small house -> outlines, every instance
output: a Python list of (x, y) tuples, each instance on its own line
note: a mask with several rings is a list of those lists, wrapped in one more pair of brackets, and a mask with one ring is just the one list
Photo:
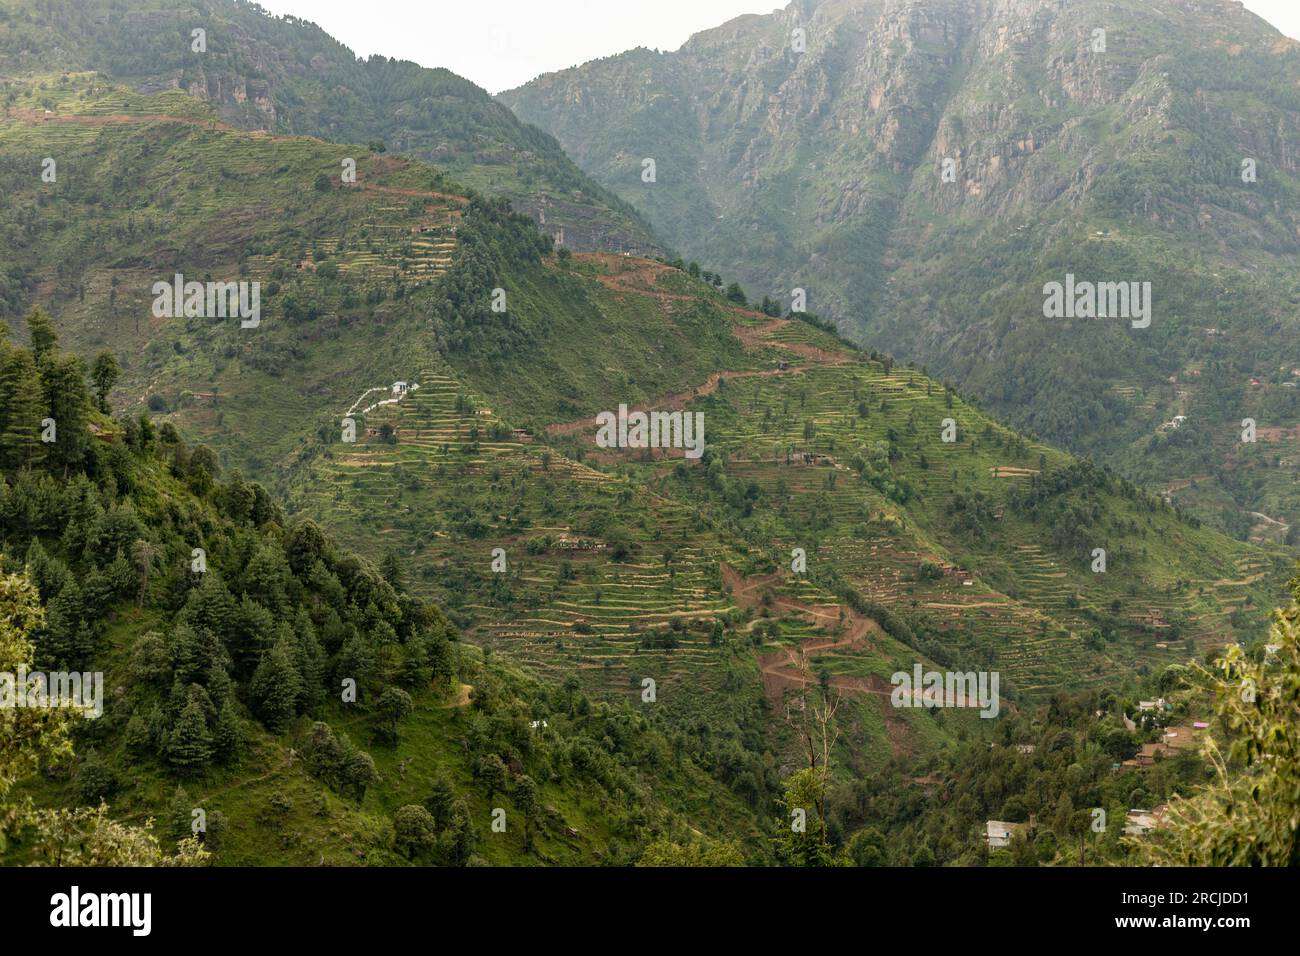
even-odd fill
[(1024, 824), (1015, 823), (993, 820), (986, 820), (986, 843), (989, 849), (1005, 848), (1009, 845), (1014, 834), (1024, 828)]
[(1161, 743), (1148, 743), (1142, 745), (1135, 757), (1136, 765), (1140, 767), (1149, 767), (1154, 765), (1158, 754), (1162, 759), (1168, 755), (1168, 751), (1165, 745)]
[(1131, 809), (1127, 811), (1124, 833), (1130, 836), (1143, 836), (1153, 830), (1161, 827), (1167, 806), (1161, 805), (1152, 810), (1136, 809)]

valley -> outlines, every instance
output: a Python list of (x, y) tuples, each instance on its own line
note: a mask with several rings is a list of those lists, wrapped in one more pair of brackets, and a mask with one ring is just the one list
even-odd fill
[[(984, 2), (803, 2), (699, 36), (676, 55), (634, 51), (493, 99), (450, 73), (352, 53), (308, 23), (213, 0), (210, 60), (172, 49), (188, 11), (168, 0), (125, 0), (126, 15), (96, 35), (108, 2), (0, 1), (0, 582), (1, 664), (94, 667), (110, 690), (104, 720), (74, 728), (41, 766), (0, 773), (4, 863), (61, 862), (44, 828), (68, 811), (68, 862), (155, 841), (143, 858), (235, 865), (666, 866), (708, 857), (734, 865), (1138, 865), (1157, 850), (1125, 840), (1126, 813), (1193, 794), (1213, 773), (1191, 743), (1236, 732), (1199, 668), (1224, 655), (1262, 684), (1293, 608), (1299, 415), (1281, 350), (1291, 328), (1289, 177), (1267, 185), (1271, 206), (1217, 197), (1251, 222), (1201, 258), (1167, 238), (1165, 192), (1143, 212), (1142, 243), (1116, 192), (1135, 169), (1082, 143), (1092, 133), (1116, 150), (1124, 103), (1140, 144), (1166, 156), (1147, 109), (1169, 78), (1135, 66), (1096, 71), (1067, 56), (1068, 30), (1027, 0), (1010, 3), (1011, 34), (977, 26)], [(1154, 277), (1153, 322), (1042, 320), (1041, 283), (1072, 275)], [(997, 708), (897, 706), (895, 678), (917, 671), (994, 676)], [(255, 288), (259, 319), (156, 302), (155, 285)], [(723, 104), (687, 109), (696, 92), (752, 83), (730, 145), (711, 142)], [(660, 145), (663, 200), (644, 201), (610, 163)], [(703, 425), (670, 441), (609, 440), (623, 412)], [(952, 198), (919, 177), (947, 151), (981, 173)], [(790, 60), (780, 40), (804, 14), (838, 39)], [(1024, 98), (1045, 42), (1061, 101)], [(1011, 113), (987, 116), (973, 91), (1001, 76)], [(1067, 168), (1082, 153), (1097, 179), (1070, 186), (1036, 164)], [(1008, 180), (992, 134), (1017, 145), (1024, 181)], [(1117, 824), (1075, 843), (1090, 807), (1108, 807)], [(714, 148), (756, 163), (741, 191)], [(986, 826), (1003, 820), (1038, 834), (996, 844)], [(1292, 64), (1289, 47), (1250, 52), (1248, 78), (1270, 57)], [(1293, 91), (1268, 89), (1266, 114), (1286, 113)], [(187, 822), (196, 807), (221, 823), (200, 838)], [(1156, 125), (1176, 139), (1188, 122), (1172, 107)], [(817, 314), (784, 308), (805, 281)], [(593, 127), (628, 138), (623, 146), (576, 136)], [(791, 812), (815, 813), (816, 833), (790, 829)], [(557, 140), (517, 120), (503, 103), (554, 129)], [(109, 827), (155, 827), (114, 844)], [(849, 51), (867, 51), (842, 87)], [(36, 438), (55, 418), (64, 441)], [(856, 96), (870, 122), (842, 111)]]

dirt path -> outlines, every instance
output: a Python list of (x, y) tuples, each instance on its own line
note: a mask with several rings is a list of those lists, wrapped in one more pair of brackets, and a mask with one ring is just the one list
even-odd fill
[[(759, 657), (759, 661), (765, 693), (775, 706), (779, 705), (787, 690), (818, 682), (818, 678), (803, 673), (799, 668), (801, 658), (830, 651), (868, 646), (872, 634), (883, 633), (877, 622), (839, 604), (814, 604), (775, 594), (770, 606), (801, 616), (809, 623), (831, 630), (843, 626), (841, 633), (823, 638), (813, 638), (803, 641), (798, 648), (786, 646)], [(764, 607), (762, 590), (779, 585), (784, 579), (778, 574), (747, 577), (724, 562), (721, 567), (724, 584), (731, 589), (733, 600), (740, 606), (755, 609)], [(830, 677), (830, 685), (844, 693), (889, 696), (893, 689), (879, 677), (857, 677), (838, 675)]]
[[(209, 791), (194, 798), (195, 806), (201, 806), (206, 802), (221, 795), (256, 784), (278, 775), (292, 767), (295, 761), (295, 753), (291, 750), (280, 765), (255, 776), (238, 779), (214, 790)], [(139, 811), (117, 819), (123, 822), (154, 815), (154, 811)]]
[[(702, 384), (667, 396), (636, 409), (642, 411), (679, 411), (693, 399), (714, 394), (724, 380), (736, 380), (805, 373), (813, 369), (850, 364), (853, 360), (852, 354), (827, 351), (805, 343), (773, 342), (769, 337), (792, 323), (788, 318), (772, 318), (760, 312), (733, 306), (729, 309), (733, 314), (765, 319), (763, 324), (754, 326), (732, 323), (731, 331), (746, 349), (754, 350), (773, 345), (807, 359), (807, 363), (784, 369), (739, 370), (714, 372)], [(672, 267), (650, 260), (628, 258), (608, 253), (584, 253), (575, 255), (576, 259), (595, 262), (616, 272), (596, 276), (597, 281), (612, 290), (640, 294), (651, 294), (667, 300), (695, 300), (692, 296), (657, 291), (656, 284), (659, 276)], [(545, 434), (554, 437), (571, 435), (592, 428), (594, 418), (587, 418), (545, 426)]]

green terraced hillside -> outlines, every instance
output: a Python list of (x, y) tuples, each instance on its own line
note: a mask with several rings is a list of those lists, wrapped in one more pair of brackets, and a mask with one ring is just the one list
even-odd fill
[[(792, 771), (808, 762), (801, 719), (821, 701), (836, 701), (835, 785), (856, 788), (941, 763), (1006, 726), (967, 710), (894, 707), (891, 675), (914, 667), (999, 672), (1003, 715), (1028, 713), (1063, 692), (1136, 696), (1161, 675), (1232, 639), (1258, 645), (1289, 565), (1281, 549), (1232, 540), (1107, 471), (1005, 427), (924, 372), (850, 346), (816, 318), (751, 309), (741, 291), (684, 264), (558, 249), (526, 219), (457, 185), (432, 166), (355, 147), (234, 129), (176, 94), (138, 95), (69, 74), (51, 107), (17, 96), (0, 121), (0, 186), (11, 199), (0, 227), (9, 249), (4, 302), (10, 326), (33, 304), (48, 310), (64, 346), (89, 358), (107, 348), (123, 370), (107, 399), (140, 431), (143, 412), (215, 453), (171, 453), (172, 479), (222, 471), (237, 490), (251, 477), (383, 572), (392, 589), (436, 603), (464, 643), (453, 697), (413, 709), (411, 737), (436, 751), (482, 738), (483, 721), (453, 716), (485, 681), (506, 691), (495, 732), (510, 773), (533, 775), (550, 803), (548, 845), (482, 851), (487, 862), (631, 862), (657, 841), (691, 842), (693, 814), (720, 816), (705, 836), (743, 844), (754, 861), (783, 853), (762, 838)], [(607, 802), (589, 806), (545, 775), (547, 765), (604, 766), (574, 743), (529, 756), (531, 721), (565, 713), (632, 777), (669, 754), (678, 769), (650, 787), (662, 812), (644, 825), (624, 777), (605, 777)], [(198, 280), (261, 282), (263, 315), (256, 329), (228, 319), (154, 317), (151, 287), (179, 272)], [(596, 446), (596, 415), (620, 407), (704, 415), (704, 454)], [(399, 751), (374, 759), (387, 786), (349, 832), (379, 826), (419, 789), (438, 786), (433, 767)], [(285, 812), (265, 777), (308, 728), (299, 722), (296, 737), (260, 740), (250, 793), (267, 795), (267, 810), (223, 802), (243, 819)], [(391, 641), (377, 602), (347, 612), (384, 661)], [(156, 808), (174, 774), (164, 768), (126, 793), (125, 810)], [(244, 776), (212, 774), (199, 791), (220, 799)], [(387, 859), (388, 838), (371, 834), (361, 860)], [(496, 771), (458, 762), (446, 772), (483, 781)], [(150, 624), (123, 609), (125, 642)], [(383, 717), (359, 719), (358, 733), (383, 738)], [(239, 577), (245, 552), (230, 553), (222, 574)], [(479, 815), (493, 795), (476, 791), (464, 801)], [(40, 178), (44, 156), (57, 157), (57, 179)], [(1107, 551), (1106, 573), (1093, 573), (1093, 548)], [(319, 845), (307, 838), (291, 850), (305, 861)], [(344, 160), (356, 159), (356, 183), (343, 180)], [(322, 700), (312, 716), (344, 719)], [(298, 587), (336, 590), (323, 575)], [(322, 608), (320, 630), (342, 634)], [(634, 730), (646, 749), (623, 752)], [(233, 854), (255, 859), (251, 841)]]
[[(454, 172), (458, 180), (489, 195), (505, 197), (574, 249), (628, 249), (646, 254), (660, 251), (660, 244), (634, 209), (579, 170), (550, 135), (519, 121), (485, 91), (449, 71), (376, 56), (362, 60), (307, 19), (272, 16), (255, 4), (224, 0), (2, 0), (0, 8), (0, 97), (33, 93), (44, 108), (58, 98), (57, 83), (33, 82), (33, 74), (97, 72), (105, 81), (145, 93), (172, 92), (209, 107), (223, 120), (243, 129), (373, 144), (375, 148), (430, 161)], [(192, 30), (204, 29), (204, 50), (195, 51)]]

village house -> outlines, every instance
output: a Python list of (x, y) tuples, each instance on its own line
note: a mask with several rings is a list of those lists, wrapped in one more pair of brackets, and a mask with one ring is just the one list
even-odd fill
[(1124, 831), (1125, 835), (1134, 836), (1143, 836), (1153, 830), (1162, 827), (1167, 805), (1160, 805), (1151, 810), (1147, 810), (1134, 808), (1127, 811)]
[(555, 547), (562, 549), (588, 551), (600, 551), (606, 548), (606, 544), (585, 538), (574, 537), (566, 533), (561, 533), (554, 542)]
[(1132, 762), (1126, 761), (1126, 764), (1135, 765), (1139, 767), (1148, 767), (1153, 766), (1158, 755), (1163, 760), (1167, 755), (1169, 750), (1161, 743), (1148, 743), (1141, 746)]
[(1024, 828), (1025, 824), (1014, 823), (994, 820), (986, 820), (986, 843), (989, 849), (1005, 848), (1009, 845), (1014, 834)]
[(1163, 611), (1158, 608), (1148, 608), (1147, 612), (1133, 615), (1134, 620), (1138, 625), (1149, 627), (1156, 630), (1168, 629), (1170, 626), (1164, 617)]
[(1017, 752), (1022, 755), (1032, 755), (1035, 751), (1037, 747), (1033, 744), (1018, 744), (1016, 747)]

